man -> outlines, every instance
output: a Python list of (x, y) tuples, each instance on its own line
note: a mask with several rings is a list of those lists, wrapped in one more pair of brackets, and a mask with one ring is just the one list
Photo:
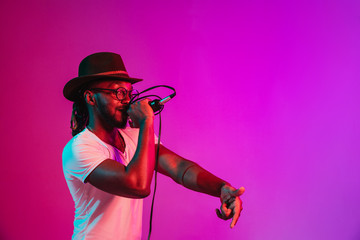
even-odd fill
[[(71, 126), (74, 136), (65, 147), (63, 153), (63, 169), (66, 181), (75, 203), (75, 215), (73, 239), (141, 239), (142, 209), (142, 199), (150, 195), (150, 187), (155, 167), (155, 149), (159, 146), (158, 171), (171, 178), (176, 182), (190, 189), (221, 198), (221, 210), (215, 209), (219, 218), (226, 219), (232, 218), (231, 227), (235, 225), (242, 209), (242, 204), (239, 196), (244, 192), (244, 188), (235, 189), (230, 184), (208, 172), (195, 163), (181, 157), (162, 145), (157, 146), (154, 131), (154, 114), (147, 99), (130, 104), (133, 90), (133, 84), (142, 80), (129, 77), (122, 60), (118, 54), (106, 52), (91, 54), (81, 62), (79, 68), (79, 76), (69, 81), (65, 86), (63, 91), (65, 98), (74, 102)], [(129, 117), (135, 127), (129, 127), (127, 123)]]

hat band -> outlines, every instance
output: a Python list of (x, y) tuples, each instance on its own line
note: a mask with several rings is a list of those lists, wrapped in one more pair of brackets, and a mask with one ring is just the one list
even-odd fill
[(94, 75), (106, 75), (121, 74), (126, 74), (128, 77), (128, 73), (125, 71), (119, 70), (117, 71), (111, 71), (99, 73), (93, 74)]

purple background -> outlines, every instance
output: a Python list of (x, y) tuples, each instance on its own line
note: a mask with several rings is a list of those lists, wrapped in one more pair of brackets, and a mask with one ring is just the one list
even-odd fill
[[(136, 85), (139, 90), (158, 84), (167, 84), (177, 89), (177, 97), (168, 104), (163, 112), (163, 143), (179, 154), (194, 161), (238, 187), (243, 186), (247, 189), (243, 196), (244, 210), (236, 228), (230, 230), (229, 223), (217, 218), (214, 209), (219, 206), (219, 199), (187, 190), (160, 175), (153, 224), (153, 239), (234, 239), (255, 240), (288, 239), (296, 240), (311, 239), (360, 239), (359, 117), (360, 63), (360, 2), (355, 0), (313, 1), (204, 1), (85, 1), (5, 0), (0, 4), (1, 40), (1, 111), (2, 159), (0, 179), (2, 195), (0, 213), (0, 239), (69, 239), (72, 233), (73, 203), (64, 179), (61, 166), (61, 151), (71, 136), (69, 126), (72, 105), (62, 95), (62, 88), (67, 81), (77, 75), (77, 67), (83, 57), (98, 51), (113, 51), (121, 54), (131, 76), (145, 78), (144, 82)], [(143, 236), (147, 236), (150, 197), (145, 202)]]

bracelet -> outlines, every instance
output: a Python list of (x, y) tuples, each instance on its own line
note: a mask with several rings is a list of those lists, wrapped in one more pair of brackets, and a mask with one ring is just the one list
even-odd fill
[(191, 168), (197, 165), (191, 165), (187, 167), (184, 172), (181, 179), (181, 183), (184, 187), (185, 186), (184, 183), (184, 177), (187, 171)]

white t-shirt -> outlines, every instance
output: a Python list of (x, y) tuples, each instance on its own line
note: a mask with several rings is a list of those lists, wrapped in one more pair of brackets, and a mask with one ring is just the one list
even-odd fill
[(75, 204), (75, 209), (74, 230), (72, 239), (99, 239), (103, 240), (112, 239), (124, 239), (128, 240), (135, 239), (141, 239), (143, 201), (140, 199), (134, 199), (117, 196), (100, 190), (89, 183), (83, 183), (89, 174), (103, 161), (107, 159), (112, 159), (127, 166), (134, 154), (137, 146), (139, 130), (128, 127), (119, 130), (125, 141), (126, 145), (124, 154), (116, 148), (102, 141), (94, 134), (86, 128), (70, 140), (65, 147), (63, 151), (63, 169), (66, 181)]

